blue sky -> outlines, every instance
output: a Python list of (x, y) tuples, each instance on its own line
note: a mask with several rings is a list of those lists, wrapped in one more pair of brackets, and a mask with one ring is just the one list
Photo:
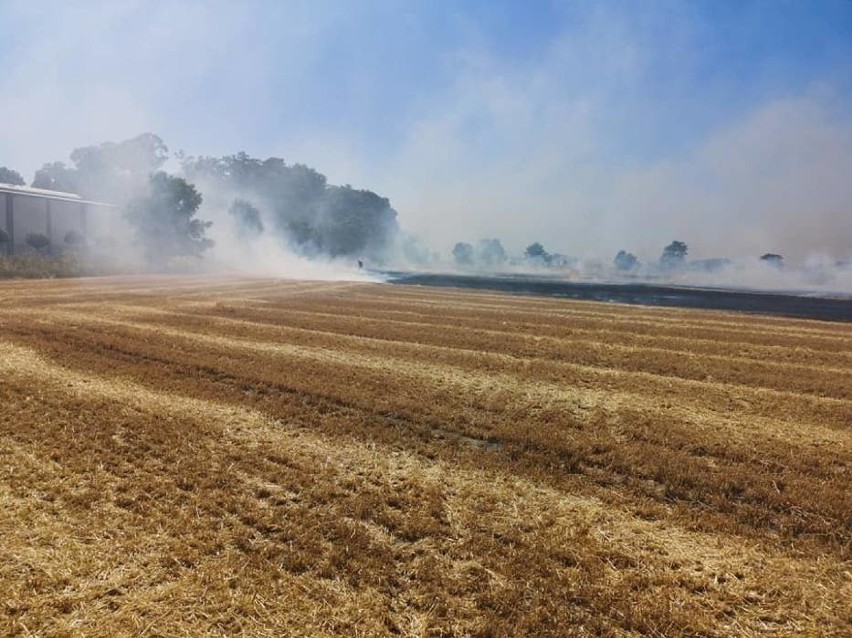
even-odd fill
[[(153, 131), (173, 149), (202, 154), (247, 153), (309, 163), (336, 182), (371, 188), (391, 198), (405, 227), (443, 248), (455, 240), (497, 235), (513, 248), (546, 237), (554, 250), (590, 255), (624, 246), (650, 254), (677, 234), (706, 254), (783, 250), (802, 256), (817, 249), (848, 257), (852, 234), (852, 199), (842, 174), (852, 167), (852, 1), (539, 2), (477, 1), (251, 2), (49, 2), (0, 0), (0, 114), (5, 130), (0, 139), (0, 164), (19, 169), (28, 179), (42, 162), (65, 159), (73, 147)], [(729, 224), (743, 226), (732, 241)]]

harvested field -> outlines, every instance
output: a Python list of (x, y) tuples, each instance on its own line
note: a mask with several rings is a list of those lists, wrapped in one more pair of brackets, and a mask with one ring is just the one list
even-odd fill
[(0, 592), (0, 635), (401, 635), (410, 636), (625, 635), (688, 636), (849, 635), (852, 615), (852, 324), (362, 283), (152, 277), (0, 283)]

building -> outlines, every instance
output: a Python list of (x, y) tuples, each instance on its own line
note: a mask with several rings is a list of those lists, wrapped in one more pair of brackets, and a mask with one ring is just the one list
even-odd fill
[[(116, 207), (108, 204), (86, 200), (75, 194), (4, 184), (0, 184), (0, 229), (5, 232), (5, 252), (12, 255), (33, 253), (34, 249), (27, 244), (27, 236), (34, 234), (46, 235), (50, 242), (49, 252), (58, 253), (68, 246), (69, 233), (74, 232), (88, 241), (108, 234), (117, 213)], [(4, 250), (4, 246), (0, 245), (0, 255)]]

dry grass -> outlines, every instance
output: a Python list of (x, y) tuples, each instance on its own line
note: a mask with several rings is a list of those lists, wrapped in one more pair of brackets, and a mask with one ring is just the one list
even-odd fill
[(848, 635), (852, 622), (852, 545), (852, 325), (729, 314), (635, 307), (363, 284), (152, 278), (0, 283), (0, 635), (355, 635), (458, 636), (571, 635)]

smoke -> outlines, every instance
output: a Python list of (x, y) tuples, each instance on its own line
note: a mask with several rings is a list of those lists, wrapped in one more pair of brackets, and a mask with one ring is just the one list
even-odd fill
[[(212, 222), (206, 234), (213, 242), (213, 246), (203, 255), (203, 261), (195, 263), (195, 268), (212, 273), (236, 273), (254, 276), (266, 276), (313, 280), (380, 281), (380, 276), (364, 268), (364, 262), (352, 257), (334, 259), (316, 252), (308, 252), (295, 246), (289, 237), (278, 229), (273, 214), (264, 202), (253, 200), (253, 194), (224, 188), (212, 182), (200, 180), (196, 185), (204, 197), (197, 217)], [(234, 202), (246, 203), (259, 214), (259, 224), (246, 224), (245, 220), (234, 214)]]
[(233, 220), (214, 215), (215, 220), (209, 236), (216, 243), (198, 266), (211, 273), (238, 273), (244, 275), (330, 281), (379, 281), (381, 277), (358, 267), (357, 262), (351, 259), (336, 260), (320, 257), (306, 257), (281, 244), (281, 239), (265, 232), (239, 241), (233, 240), (240, 233)]
[[(814, 252), (848, 260), (852, 252), (852, 113), (846, 103), (824, 90), (765, 102), (719, 128), (676, 156), (645, 161), (607, 157), (602, 123), (593, 122), (605, 107), (579, 98), (563, 113), (546, 113), (555, 107), (545, 92), (528, 83), (479, 80), (463, 87), (448, 115), (428, 118), (419, 124), (385, 188), (394, 194), (408, 228), (448, 251), (455, 242), (472, 237), (498, 236), (517, 252), (532, 241), (544, 241), (553, 249), (583, 258), (606, 258), (624, 248), (647, 260), (656, 258), (665, 242), (676, 236), (688, 241), (697, 257), (750, 257), (772, 251), (800, 264)], [(485, 128), (472, 137), (469, 129), (472, 118)], [(428, 184), (413, 176), (430, 175)], [(435, 211), (445, 211), (437, 224)]]
[(852, 172), (852, 117), (830, 98), (818, 94), (778, 100), (763, 106), (715, 135), (680, 162), (669, 161), (619, 175), (614, 181), (609, 210), (628, 210), (624, 219), (626, 236), (636, 237), (637, 249), (646, 253), (662, 229), (676, 236), (688, 237), (703, 256), (726, 256), (743, 257), (769, 251), (782, 253), (788, 260), (801, 263), (814, 253), (824, 253), (843, 260), (852, 257), (852, 182), (847, 178)]
[[(454, 243), (500, 238), (511, 259), (499, 267), (518, 271), (537, 268), (520, 257), (534, 241), (568, 257), (556, 271), (570, 277), (617, 277), (610, 264), (619, 249), (634, 253), (644, 265), (641, 276), (684, 283), (847, 289), (852, 246), (852, 124), (847, 8), (823, 7), (821, 11), (747, 3), (714, 12), (683, 2), (537, 5), (510, 3), (485, 11), (475, 3), (449, 9), (441, 3), (372, 3), (355, 11), (345, 4), (304, 3), (144, 2), (117, 3), (6, 2), (0, 8), (0, 51), (5, 71), (0, 80), (0, 162), (29, 176), (42, 164), (75, 148), (106, 139), (125, 139), (141, 130), (157, 131), (174, 148), (216, 157), (242, 149), (317, 166), (334, 182), (372, 189), (391, 198), (403, 230), (384, 263), (398, 267), (455, 268), (450, 254)], [(208, 233), (216, 243), (204, 260), (213, 268), (247, 268), (270, 274), (305, 276), (312, 270), (360, 276), (348, 259), (319, 266), (267, 231), (239, 242), (228, 206), (244, 193), (217, 193), (200, 184), (205, 199), (199, 217), (215, 221)], [(664, 245), (675, 237), (690, 245), (690, 259), (731, 258), (731, 264), (712, 273), (696, 269), (662, 273), (653, 268)], [(134, 254), (129, 230), (106, 232), (118, 259)], [(769, 270), (755, 259), (768, 251), (785, 256), (784, 270)], [(267, 223), (272, 217), (262, 202), (255, 202)], [(172, 159), (162, 167), (176, 173), (179, 164)]]

